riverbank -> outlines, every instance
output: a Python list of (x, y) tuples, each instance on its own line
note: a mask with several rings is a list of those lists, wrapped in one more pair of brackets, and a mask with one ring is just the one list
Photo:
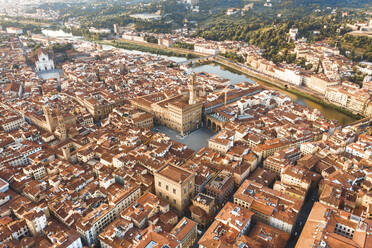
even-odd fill
[(125, 40), (123, 39), (119, 39), (121, 40), (105, 41), (100, 41), (99, 43), (101, 44), (113, 46), (118, 48), (122, 48), (128, 50), (137, 50), (143, 52), (151, 53), (160, 55), (171, 56), (180, 57), (184, 57), (188, 59), (191, 59), (200, 57), (200, 54), (198, 54), (190, 50), (177, 48), (169, 48), (155, 44), (151, 43), (138, 42)]
[(364, 118), (364, 116), (360, 116), (362, 115), (352, 113), (350, 110), (343, 108), (328, 101), (321, 98), (315, 97), (311, 95), (307, 94), (304, 93), (295, 89), (292, 89), (290, 88), (286, 90), (289, 92), (298, 95), (324, 106), (326, 106), (334, 109), (357, 120)]
[(244, 68), (232, 62), (228, 62), (224, 60), (222, 61), (217, 59), (214, 62), (227, 68), (238, 73), (242, 73), (247, 76), (262, 82), (274, 88), (277, 88), (282, 90), (307, 99), (323, 106), (331, 108), (348, 116), (356, 120), (362, 119), (364, 117), (360, 115), (352, 113), (350, 110), (341, 107), (330, 102), (326, 100), (322, 97), (306, 89), (302, 89), (289, 84), (285, 82), (280, 82), (276, 79), (272, 79), (267, 76), (258, 74)]

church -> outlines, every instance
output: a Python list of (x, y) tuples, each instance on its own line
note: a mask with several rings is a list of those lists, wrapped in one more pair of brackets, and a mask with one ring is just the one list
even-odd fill
[(54, 61), (53, 60), (49, 58), (49, 56), (47, 52), (41, 49), (40, 49), (37, 54), (37, 60), (35, 63), (35, 67), (37, 72), (39, 72), (53, 70), (55, 69)]

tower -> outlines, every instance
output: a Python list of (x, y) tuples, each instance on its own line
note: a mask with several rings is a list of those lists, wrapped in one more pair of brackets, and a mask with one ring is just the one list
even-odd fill
[(224, 104), (226, 107), (227, 103), (227, 89), (225, 89), (224, 92)]
[(118, 24), (113, 24), (114, 32), (116, 34), (118, 34), (119, 33)]
[(19, 88), (18, 95), (19, 98), (21, 98), (24, 91), (24, 82), (22, 82)]
[(46, 128), (47, 128), (49, 132), (53, 132), (54, 124), (54, 120), (52, 116), (52, 114), (49, 107), (50, 106), (44, 105), (42, 107), (46, 121)]
[(196, 76), (194, 72), (190, 77), (188, 84), (189, 92), (189, 104), (191, 105), (196, 103)]
[(57, 121), (58, 119), (58, 124), (57, 129), (59, 133), (60, 137), (61, 140), (63, 141), (67, 139), (67, 132), (63, 117), (59, 110), (58, 109)]
[(61, 92), (61, 81), (60, 76), (58, 73), (57, 82), (57, 91), (60, 92)]
[(70, 161), (71, 156), (70, 152), (70, 148), (69, 145), (66, 145), (62, 147), (62, 150), (63, 156), (65, 160)]
[(128, 74), (129, 71), (126, 65), (124, 64), (120, 64), (120, 73), (121, 75), (125, 75)]

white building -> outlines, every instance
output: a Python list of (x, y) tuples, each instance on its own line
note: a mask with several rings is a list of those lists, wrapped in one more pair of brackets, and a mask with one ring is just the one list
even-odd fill
[(219, 51), (219, 50), (220, 49), (209, 46), (205, 45), (199, 45), (195, 44), (194, 47), (194, 51), (197, 52), (207, 54), (214, 55), (218, 55)]
[(26, 220), (16, 220), (9, 225), (9, 229), (12, 231), (12, 235), (13, 239), (19, 240), (23, 237), (29, 234), (29, 229), (25, 221)]
[(329, 87), (325, 93), (325, 96), (328, 101), (338, 104), (344, 107), (346, 107), (348, 100), (348, 96), (347, 92), (340, 90), (339, 91), (339, 87)]
[(8, 32), (6, 33), (13, 34), (21, 34), (23, 33), (23, 29), (15, 27), (7, 27), (6, 31)]
[(111, 31), (110, 29), (98, 29), (94, 27), (90, 27), (89, 30), (90, 33), (104, 34), (108, 34), (112, 32)]
[(187, 3), (193, 6), (199, 5), (199, 0), (186, 0)]
[(300, 150), (303, 155), (312, 154), (316, 153), (320, 148), (319, 147), (316, 143), (308, 142), (306, 143), (304, 143), (300, 145)]
[(345, 152), (346, 152), (353, 155), (354, 156), (365, 159), (370, 159), (372, 156), (372, 150), (367, 146), (362, 143), (360, 143), (356, 142), (358, 143), (352, 143), (346, 146)]
[(226, 15), (229, 16), (234, 15), (238, 13), (238, 10), (234, 8), (230, 8), (226, 11)]
[(161, 15), (154, 13), (137, 13), (139, 14), (134, 14), (130, 15), (130, 17), (143, 20), (150, 21), (155, 20), (159, 20), (163, 17)]
[(54, 62), (53, 60), (49, 58), (49, 56), (46, 52), (40, 51), (38, 55), (38, 59), (35, 63), (36, 71), (43, 71), (54, 70), (55, 68)]
[(82, 248), (83, 246), (81, 240), (81, 239), (79, 236), (78, 238), (67, 246), (67, 248)]
[(50, 247), (57, 247), (76, 248), (81, 248), (83, 247), (81, 239), (75, 232), (58, 230), (60, 229), (57, 225), (52, 231), (48, 230), (46, 236), (53, 245)]
[[(139, 198), (141, 194), (141, 188), (137, 185), (131, 185), (130, 186), (128, 182), (128, 188), (121, 190), (114, 190), (117, 193), (114, 195), (109, 195), (109, 204), (102, 204), (89, 213), (83, 217), (81, 222), (77, 223), (76, 228), (85, 242), (90, 246), (97, 241), (97, 235), (118, 216), (120, 212), (126, 208), (134, 201)], [(110, 187), (119, 189), (119, 186), (115, 185), (111, 185)], [(112, 191), (111, 189), (108, 189), (108, 192)]]
[(141, 42), (145, 42), (145, 41), (144, 37), (139, 35), (140, 34), (135, 33), (131, 33), (127, 32), (128, 33), (124, 33), (122, 36), (122, 38), (127, 40)]
[(0, 179), (0, 192), (4, 192), (3, 193), (7, 191), (9, 188), (9, 183), (4, 180), (1, 178)]
[(10, 116), (10, 117), (0, 121), (0, 126), (5, 132), (9, 132), (11, 131), (19, 128), (21, 124), (25, 123), (24, 122), (23, 118), (16, 116)]
[(358, 66), (358, 70), (364, 74), (366, 74), (370, 76), (372, 75), (372, 63), (370, 62), (362, 62), (359, 64), (363, 66)]
[(20, 219), (24, 218), (28, 227), (30, 231), (33, 235), (36, 235), (42, 232), (47, 225), (47, 218), (43, 210), (39, 208), (35, 208), (28, 212), (27, 212), (20, 216), (15, 215)]
[(293, 28), (289, 30), (289, 37), (293, 40), (295, 41), (297, 36), (298, 30), (297, 28)]
[(159, 38), (158, 41), (158, 45), (160, 45), (168, 47), (172, 47), (173, 41), (172, 39), (168, 38)]
[(274, 68), (275, 74), (276, 77), (282, 80), (298, 86), (301, 86), (303, 83), (304, 79), (300, 72), (293, 69), (284, 68), (286, 69), (278, 68)]

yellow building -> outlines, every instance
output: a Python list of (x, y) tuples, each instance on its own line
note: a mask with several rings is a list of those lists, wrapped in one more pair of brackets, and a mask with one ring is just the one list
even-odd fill
[(153, 115), (149, 113), (145, 113), (141, 112), (143, 113), (136, 113), (133, 115), (132, 116), (131, 120), (134, 125), (135, 126), (139, 128), (151, 128), (154, 126), (153, 119)]
[(156, 195), (165, 200), (181, 214), (191, 201), (191, 200), (195, 193), (195, 174), (186, 170), (182, 168), (171, 165), (167, 165), (154, 174), (155, 187)]
[(252, 151), (258, 156), (259, 160), (264, 159), (265, 159), (270, 156), (274, 155), (275, 152), (286, 149), (292, 145), (288, 140), (278, 138), (274, 138), (276, 139), (268, 140), (263, 144), (260, 144), (255, 147), (252, 148)]
[(234, 146), (234, 132), (228, 130), (224, 130), (220, 132), (208, 141), (208, 147), (213, 150), (217, 151), (223, 154), (226, 154), (229, 150), (231, 148)]

